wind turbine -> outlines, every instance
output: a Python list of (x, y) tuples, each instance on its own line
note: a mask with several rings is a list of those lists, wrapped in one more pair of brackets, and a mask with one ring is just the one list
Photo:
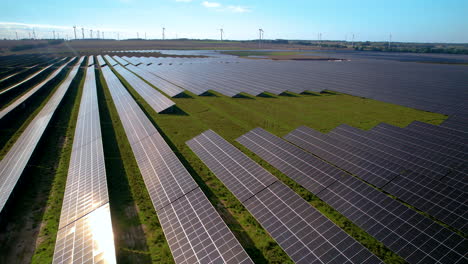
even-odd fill
[(93, 31), (94, 30), (90, 29), (90, 37), (92, 40), (93, 36)]
[(57, 38), (55, 36), (55, 30), (53, 30), (53, 39)]
[(105, 39), (104, 34), (104, 32), (102, 32), (102, 39)]
[(162, 40), (165, 40), (165, 27), (163, 27), (162, 30)]
[(261, 40), (262, 42), (264, 32), (263, 29), (260, 28), (259, 31), (259, 49), (261, 46)]
[(391, 46), (392, 36), (392, 35), (391, 32), (389, 36), (388, 48), (389, 50)]
[(224, 31), (222, 27), (221, 29), (219, 29), (220, 33), (220, 37), (221, 43), (223, 41), (223, 37)]
[(76, 32), (76, 27), (74, 24), (73, 29), (74, 29), (74, 33), (75, 41), (77, 39)]
[(17, 41), (18, 40), (19, 40), (17, 31), (15, 31)]
[(100, 33), (99, 35), (100, 31), (98, 29), (97, 31), (97, 39), (101, 38), (100, 37)]
[(82, 28), (82, 39), (84, 39), (84, 28), (82, 26), (81, 30)]
[(33, 39), (36, 39), (35, 29), (33, 27)]

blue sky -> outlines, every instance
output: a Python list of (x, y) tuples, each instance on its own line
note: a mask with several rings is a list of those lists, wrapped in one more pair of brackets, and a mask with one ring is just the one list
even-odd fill
[(127, 0), (83, 0), (79, 1), (41, 0), (2, 0), (0, 12), (0, 37), (14, 38), (17, 31), (21, 37), (27, 37), (33, 28), (40, 37), (51, 36), (53, 30), (62, 37), (73, 35), (72, 25), (85, 29), (85, 36), (89, 37), (89, 29), (93, 29), (95, 35), (97, 30), (104, 31), (106, 37), (116, 37), (118, 31), (120, 38), (136, 37), (137, 31), (142, 38), (146, 32), (147, 38), (161, 38), (161, 27), (165, 26), (167, 38), (181, 37), (194, 38), (219, 38), (219, 28), (224, 28), (226, 39), (258, 39), (258, 28), (264, 28), (266, 39), (316, 39), (318, 33), (322, 33), (322, 39), (341, 40), (350, 40), (353, 33), (356, 40), (388, 40), (390, 32), (394, 41), (429, 42), (457, 42), (468, 43), (468, 0), (393, 0), (389, 1), (367, 0), (320, 0), (292, 0), (288, 1), (262, 0)]

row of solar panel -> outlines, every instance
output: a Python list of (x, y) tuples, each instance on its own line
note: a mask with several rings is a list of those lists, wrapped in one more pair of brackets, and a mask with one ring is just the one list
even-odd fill
[[(116, 263), (115, 253), (107, 187), (106, 175), (98, 106), (95, 73), (94, 67), (87, 67), (86, 76), (81, 99), (73, 143), (59, 225), (53, 259), (53, 263)], [(92, 64), (89, 56), (88, 65)]]
[[(446, 228), (369, 185), (303, 150), (261, 129), (255, 129), (241, 137), (237, 141), (323, 200), (410, 263), (462, 263), (466, 261), (465, 253), (467, 249), (466, 240), (455, 232)], [(363, 153), (370, 149), (363, 145), (358, 148), (346, 144), (351, 140), (341, 142), (307, 128), (302, 127), (286, 136), (287, 140), (346, 170), (350, 170), (358, 176), (365, 175), (366, 180), (381, 184), (385, 191), (411, 204), (459, 230), (466, 233), (466, 196), (465, 192), (437, 180), (420, 175), (395, 173), (402, 167), (389, 161), (385, 163), (372, 153)], [(189, 146), (260, 222), (265, 228), (276, 239), (275, 234), (270, 231), (288, 223), (287, 220), (276, 222), (270, 227), (271, 219), (263, 218), (250, 209), (247, 202), (279, 182), (266, 176), (264, 170), (227, 142), (210, 130), (187, 142)], [(291, 234), (286, 232), (277, 241), (294, 260), (293, 254), (288, 251), (288, 247), (282, 245), (281, 239)], [(284, 206), (277, 210), (286, 212), (291, 209)], [(294, 239), (289, 238), (290, 244), (294, 243)]]

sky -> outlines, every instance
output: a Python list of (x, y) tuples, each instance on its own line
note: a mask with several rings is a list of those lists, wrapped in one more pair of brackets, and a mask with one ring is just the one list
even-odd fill
[(56, 0), (2, 0), (0, 12), (0, 38), (15, 39), (18, 32), (18, 38), (26, 38), (34, 31), (39, 38), (53, 38), (53, 31), (61, 38), (74, 38), (73, 25), (77, 26), (77, 35), (81, 38), (81, 28), (84, 28), (85, 37), (89, 37), (91, 29), (95, 38), (98, 30), (104, 33), (106, 38), (137, 38), (135, 37), (153, 39), (162, 37), (162, 27), (166, 27), (166, 38), (175, 38), (220, 39), (220, 28), (224, 28), (224, 38), (233, 40), (258, 39), (258, 28), (264, 29), (264, 39), (295, 39), (316, 40), (320, 33), (323, 40), (351, 40), (353, 35), (356, 41), (388, 41), (391, 33), (393, 41), (408, 42), (435, 42), (468, 43), (468, 0), (393, 0), (389, 1), (369, 0), (282, 0), (125, 0), (82, 0), (78, 1)]

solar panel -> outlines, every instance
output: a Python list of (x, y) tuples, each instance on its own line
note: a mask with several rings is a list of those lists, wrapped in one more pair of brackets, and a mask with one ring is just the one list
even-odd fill
[(369, 154), (362, 152), (359, 156), (350, 151), (343, 150), (328, 142), (325, 135), (305, 127), (301, 127), (288, 134), (285, 138), (289, 141), (336, 165), (344, 169), (357, 175), (361, 178), (379, 187), (382, 187), (394, 178), (398, 176), (398, 174), (381, 165), (370, 162), (376, 158)]
[(101, 55), (99, 55), (98, 54), (97, 59), (99, 66), (101, 66), (101, 67), (106, 65), (106, 63)]
[(372, 131), (377, 133), (384, 134), (396, 139), (404, 142), (407, 144), (414, 144), (420, 147), (430, 151), (442, 154), (453, 159), (458, 160), (463, 163), (468, 155), (468, 147), (465, 147), (466, 151), (459, 150), (447, 147), (447, 144), (439, 144), (428, 138), (421, 137), (421, 134), (418, 134), (418, 136), (407, 134), (404, 129), (398, 127), (383, 123), (382, 123), (372, 129)]
[(107, 60), (111, 66), (114, 66), (118, 64), (113, 58), (108, 55), (104, 55), (105, 60)]
[[(371, 133), (367, 133), (361, 130), (345, 125), (340, 125), (339, 127), (335, 128), (334, 133), (338, 133), (351, 138), (369, 146), (373, 148), (377, 148), (388, 153), (401, 158), (425, 168), (436, 172), (440, 175), (448, 175), (452, 174), (451, 171), (455, 168), (451, 168), (439, 163), (437, 163), (431, 160), (431, 156), (421, 157), (413, 155), (404, 149), (406, 145), (391, 140), (387, 138), (383, 138), (377, 135)], [(458, 180), (459, 185), (452, 185), (452, 187), (463, 189), (459, 187), (466, 185), (466, 181), (463, 181), (463, 178)], [(440, 160), (440, 162), (445, 162), (450, 164), (452, 161), (446, 159), (444, 160)], [(398, 148), (399, 145), (402, 148)]]
[[(463, 263), (466, 249), (466, 242), (463, 238), (414, 211), (350, 175), (341, 177), (328, 173), (300, 155), (295, 153), (300, 152), (306, 153), (261, 129), (257, 128), (240, 137), (237, 141), (303, 186), (318, 196), (368, 233), (385, 244), (389, 248), (404, 258), (410, 263), (427, 263), (440, 261), (440, 263)], [(326, 183), (326, 188), (318, 189), (310, 188), (309, 181), (318, 185)], [(292, 170), (293, 165), (297, 170)], [(330, 179), (336, 180), (330, 183)]]
[[(150, 121), (119, 80), (107, 66), (102, 71), (121, 121), (130, 144), (153, 205), (157, 213), (176, 263), (189, 263), (196, 258), (203, 259), (203, 263), (216, 263), (220, 260), (216, 254), (221, 255), (223, 259), (233, 263), (240, 259), (244, 262), (251, 262), (248, 256), (210, 203), (206, 203), (207, 199), (199, 187)], [(210, 225), (218, 227), (214, 229), (205, 226), (203, 230), (198, 230), (200, 219), (204, 219), (206, 211), (210, 214)], [(191, 228), (197, 229), (196, 236), (192, 234)], [(191, 247), (185, 242), (187, 239), (191, 246), (197, 244), (197, 247)], [(197, 215), (197, 219), (186, 215)], [(175, 217), (180, 222), (174, 223)], [(206, 254), (209, 258), (203, 258)]]
[(287, 186), (280, 182), (272, 175), (214, 132), (209, 130), (194, 138), (186, 143), (241, 202), (278, 243), (295, 263), (380, 263), (380, 260), (314, 208)]
[(24, 102), (41, 88), (47, 83), (58, 75), (69, 63), (75, 59), (75, 57), (74, 57), (67, 61), (64, 65), (63, 65), (58, 68), (52, 73), (44, 80), (30, 89), (25, 93), (18, 98), (16, 100), (0, 111), (0, 119), (1, 119), (13, 110)]
[(176, 96), (183, 92), (183, 89), (165, 80), (160, 78), (153, 74), (152, 74), (144, 69), (131, 65), (127, 65), (126, 68), (138, 75), (142, 78), (150, 83), (168, 95), (172, 97)]
[(94, 56), (88, 56), (88, 66), (90, 66), (94, 65), (95, 61), (94, 63)]
[[(299, 149), (286, 141), (282, 140), (260, 128), (256, 128), (235, 140), (252, 151), (282, 172), (290, 177), (307, 189), (314, 193), (318, 193), (340, 178), (349, 176), (345, 172), (335, 167), (331, 166), (326, 162)], [(288, 153), (283, 155), (279, 155), (279, 153)]]
[(99, 117), (95, 76), (94, 67), (88, 67), (76, 126), (65, 191), (59, 227), (60, 229), (109, 202), (106, 179), (106, 175)]
[(464, 143), (464, 144), (468, 143), (467, 137), (468, 133), (463, 131), (460, 131), (449, 128), (444, 127), (418, 121), (415, 121), (411, 123), (408, 127), (419, 127), (427, 129), (427, 130), (442, 136), (446, 136), (452, 138), (456, 138), (460, 143)]
[(2, 211), (9, 197), (21, 175), (42, 135), (54, 113), (68, 89), (70, 84), (76, 75), (79, 69), (79, 67), (84, 58), (83, 56), (70, 72), (66, 79), (62, 82), (50, 99), (38, 114), (34, 118), (16, 141), (9, 151), (0, 162), (0, 185), (0, 212)]
[(54, 255), (53, 263), (110, 263), (108, 264), (116, 263), (111, 219), (110, 214), (109, 204), (100, 207), (92, 212), (62, 228), (58, 231)]
[(158, 215), (166, 237), (172, 251), (175, 262), (188, 264), (195, 263), (252, 263), (252, 261), (224, 223), (219, 215), (200, 189), (196, 189), (172, 203), (158, 211)]
[(122, 65), (125, 66), (129, 64), (130, 63), (117, 56), (112, 56), (113, 59)]
[(119, 65), (113, 67), (142, 97), (157, 113), (159, 113), (175, 105), (175, 103), (150, 86), (141, 79), (134, 74), (123, 67)]

